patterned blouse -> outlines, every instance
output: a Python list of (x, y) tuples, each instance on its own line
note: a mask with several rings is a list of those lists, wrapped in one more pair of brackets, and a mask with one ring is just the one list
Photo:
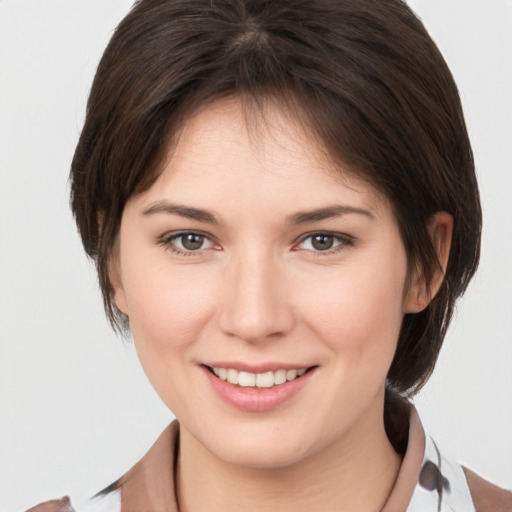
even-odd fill
[[(461, 466), (447, 458), (442, 454), (433, 439), (425, 435), (420, 421), (415, 409), (411, 407), (409, 421), (409, 433), (406, 451), (393, 489), (382, 512), (476, 512), (464, 472)], [(179, 427), (178, 421), (174, 421), (167, 428), (149, 451), (125, 476), (85, 503), (79, 504), (71, 498), (71, 502), (78, 512), (122, 512), (122, 509), (137, 510), (142, 509), (178, 511), (174, 487), (174, 465)], [(168, 489), (164, 496), (161, 489)]]

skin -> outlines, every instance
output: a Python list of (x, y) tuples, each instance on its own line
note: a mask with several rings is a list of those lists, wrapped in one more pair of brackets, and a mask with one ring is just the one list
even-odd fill
[[(188, 121), (154, 186), (127, 202), (122, 219), (117, 260), (114, 266), (115, 304), (128, 316), (138, 355), (152, 386), (180, 421), (180, 454), (178, 463), (177, 488), (181, 511), (252, 510), (380, 510), (394, 483), (401, 462), (383, 430), (384, 382), (395, 351), (403, 314), (420, 310), (429, 303), (424, 281), (415, 277), (407, 287), (407, 257), (390, 204), (368, 184), (326, 160), (313, 138), (275, 104), (266, 105), (265, 122), (249, 132), (238, 100), (216, 102), (200, 111)], [(255, 364), (282, 362), (299, 367), (316, 367), (305, 386), (283, 404), (264, 412), (242, 411), (220, 398), (212, 388), (201, 365), (213, 361), (234, 361)], [(431, 228), (444, 266), (449, 250), (452, 218), (443, 212), (434, 218)], [(335, 206), (349, 207), (353, 212), (297, 223), (289, 221), (300, 212)], [(172, 204), (209, 211), (218, 222), (188, 218), (168, 207)], [(175, 236), (184, 230), (206, 235), (197, 250), (184, 250), (183, 239)], [(323, 232), (333, 247), (319, 251), (311, 236)], [(433, 284), (434, 292), (442, 279), (442, 273)]]

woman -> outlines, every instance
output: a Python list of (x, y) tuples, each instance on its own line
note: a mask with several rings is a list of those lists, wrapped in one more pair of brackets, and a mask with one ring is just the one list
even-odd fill
[[(142, 365), (156, 391), (178, 418), (134, 468), (100, 494), (98, 503), (112, 510), (342, 510), (509, 510), (512, 496), (443, 457), (432, 440), (426, 438), (417, 415), (407, 399), (421, 388), (433, 370), (456, 301), (475, 272), (479, 257), (481, 212), (471, 150), (455, 84), (439, 52), (414, 14), (399, 1), (218, 2), (141, 0), (119, 26), (102, 59), (90, 95), (86, 121), (72, 164), (72, 206), (86, 251), (96, 262), (107, 313), (115, 329), (131, 331)], [(65, 501), (40, 505), (44, 511), (68, 507)]]

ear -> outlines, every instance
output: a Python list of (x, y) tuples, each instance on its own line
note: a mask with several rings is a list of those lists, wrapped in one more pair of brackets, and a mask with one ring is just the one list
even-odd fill
[(109, 263), (109, 278), (113, 289), (112, 298), (113, 301), (118, 310), (125, 315), (128, 316), (128, 309), (125, 291), (124, 290), (120, 265), (119, 254), (118, 247), (112, 252), (114, 252)]
[[(121, 274), (120, 255), (120, 233), (118, 233), (112, 248), (108, 253), (107, 258), (107, 265), (108, 277), (111, 288), (110, 289), (110, 299), (118, 310), (125, 315), (128, 316), (127, 310), (128, 311), (126, 298), (122, 282)], [(103, 229), (105, 213), (102, 209), (97, 212), (98, 233), (101, 234)]]
[(429, 222), (429, 232), (437, 254), (438, 266), (434, 271), (430, 283), (426, 281), (426, 277), (419, 273), (413, 277), (410, 287), (406, 295), (404, 306), (404, 313), (417, 313), (426, 308), (437, 293), (442, 283), (448, 262), (449, 255), (453, 230), (453, 217), (448, 213), (443, 211), (435, 214)]
[(124, 290), (120, 285), (114, 285), (113, 301), (118, 310), (125, 315), (128, 316), (128, 310), (126, 298)]

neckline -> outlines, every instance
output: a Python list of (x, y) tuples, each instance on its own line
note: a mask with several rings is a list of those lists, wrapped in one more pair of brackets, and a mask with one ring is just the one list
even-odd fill
[[(175, 419), (163, 432), (142, 459), (133, 466), (119, 481), (118, 488), (121, 492), (121, 512), (134, 512), (140, 510), (156, 510), (164, 512), (179, 512), (176, 494), (175, 478), (179, 445), (179, 422)], [(403, 458), (397, 478), (389, 496), (381, 512), (390, 512), (405, 511), (412, 498), (420, 474), (425, 448), (425, 435), (418, 415), (414, 407), (410, 404), (409, 411), (409, 433), (406, 453)]]

